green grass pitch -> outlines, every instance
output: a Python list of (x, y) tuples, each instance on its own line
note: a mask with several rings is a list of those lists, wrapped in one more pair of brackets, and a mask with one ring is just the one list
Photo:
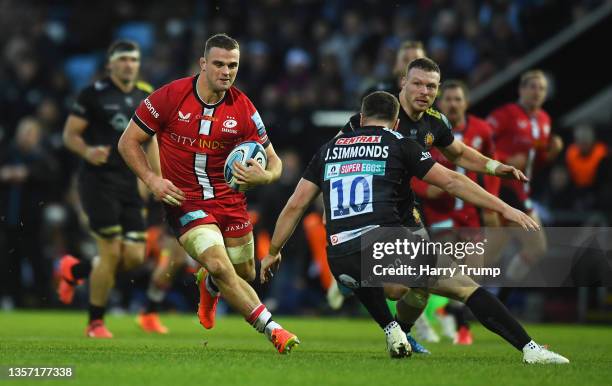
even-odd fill
[(522, 355), (496, 336), (479, 326), (474, 326), (475, 344), (470, 347), (459, 347), (447, 342), (427, 345), (434, 355), (395, 360), (387, 358), (383, 333), (368, 319), (277, 318), (281, 323), (300, 337), (302, 344), (288, 356), (278, 355), (270, 343), (238, 317), (221, 317), (213, 330), (207, 332), (197, 322), (195, 315), (163, 315), (163, 320), (172, 331), (166, 336), (147, 335), (136, 327), (133, 316), (107, 316), (107, 325), (115, 335), (114, 339), (105, 341), (86, 339), (83, 334), (86, 314), (67, 312), (16, 312), (0, 314), (0, 366), (14, 365), (33, 366), (75, 366), (75, 377), (70, 380), (14, 380), (0, 379), (1, 384), (30, 385), (155, 385), (298, 385), (552, 385), (612, 385), (612, 328), (604, 326), (557, 325), (528, 325), (528, 331), (537, 341), (570, 358), (571, 364), (564, 366), (528, 366), (521, 363)]

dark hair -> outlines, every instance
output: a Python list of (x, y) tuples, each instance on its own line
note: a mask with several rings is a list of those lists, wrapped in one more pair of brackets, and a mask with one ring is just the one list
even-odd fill
[(411, 69), (416, 68), (423, 70), (427, 72), (435, 72), (439, 74), (441, 73), (440, 69), (437, 63), (429, 58), (426, 57), (422, 58), (418, 58), (409, 63), (407, 69), (406, 73), (408, 73)]
[(239, 45), (237, 41), (226, 34), (220, 33), (221, 34), (216, 34), (212, 36), (206, 41), (205, 45), (204, 54), (205, 58), (210, 51), (214, 47), (220, 48), (228, 50), (239, 49)]
[(114, 54), (118, 52), (133, 51), (140, 51), (139, 45), (135, 42), (130, 40), (117, 40), (110, 45), (107, 51), (107, 58), (110, 58)]
[(384, 91), (376, 91), (365, 96), (362, 101), (361, 112), (364, 118), (373, 118), (391, 122), (397, 119), (399, 112), (400, 105), (398, 99), (393, 95)]
[(440, 88), (440, 96), (442, 96), (446, 90), (459, 88), (463, 91), (464, 97), (467, 101), (469, 98), (469, 91), (467, 86), (463, 81), (454, 79), (450, 79), (443, 82)]

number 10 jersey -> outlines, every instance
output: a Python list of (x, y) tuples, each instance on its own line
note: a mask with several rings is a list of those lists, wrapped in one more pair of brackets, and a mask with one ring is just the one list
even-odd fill
[(435, 163), (430, 154), (414, 141), (386, 128), (373, 126), (367, 126), (349, 133), (344, 133), (322, 146), (309, 163), (303, 178), (317, 184), (322, 191), (326, 213), (328, 241), (328, 256), (333, 257), (356, 252), (361, 249), (360, 236), (366, 232), (379, 226), (402, 226), (401, 218), (397, 204), (406, 198), (400, 196), (401, 186), (410, 183), (411, 177), (423, 178)]

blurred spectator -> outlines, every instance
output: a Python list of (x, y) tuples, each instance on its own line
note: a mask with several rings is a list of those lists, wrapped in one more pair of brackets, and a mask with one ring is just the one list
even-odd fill
[(591, 189), (595, 184), (595, 178), (600, 163), (608, 154), (608, 148), (606, 144), (600, 141), (596, 141), (595, 133), (592, 127), (587, 125), (582, 125), (575, 128), (574, 133), (574, 142), (568, 147), (565, 158), (567, 167), (573, 183), (578, 189)]
[[(4, 294), (10, 296), (18, 306), (26, 302), (36, 305), (44, 304), (49, 300), (51, 265), (49, 261), (42, 257), (41, 224), (43, 220), (43, 210), (51, 195), (58, 176), (58, 164), (43, 143), (43, 133), (39, 121), (31, 117), (27, 116), (20, 120), (16, 130), (15, 140), (0, 152), (0, 248), (2, 280)], [(27, 280), (34, 291), (36, 298), (23, 299), (23, 279)]]

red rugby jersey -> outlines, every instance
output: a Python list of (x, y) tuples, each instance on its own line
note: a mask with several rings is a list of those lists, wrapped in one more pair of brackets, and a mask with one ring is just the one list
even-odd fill
[(134, 122), (150, 135), (157, 135), (160, 156), (161, 170), (163, 177), (171, 181), (186, 194), (186, 200), (222, 200), (226, 203), (231, 204), (245, 199), (244, 194), (233, 191), (225, 182), (223, 171), (225, 161), (230, 151), (238, 144), (248, 140), (257, 141), (265, 147), (269, 145), (266, 129), (257, 110), (247, 96), (235, 87), (231, 87), (220, 101), (212, 105), (207, 104), (197, 95), (196, 87), (197, 76), (179, 79), (165, 85), (154, 92), (140, 104), (133, 117)]
[[(533, 115), (529, 115), (518, 103), (509, 103), (493, 111), (487, 119), (493, 130), (493, 137), (496, 149), (496, 156), (501, 162), (506, 162), (508, 158), (522, 152), (527, 158), (527, 163), (524, 172), (528, 178), (532, 178), (534, 165), (544, 160), (549, 144), (551, 125), (551, 120), (548, 114), (542, 109), (537, 110)], [(530, 208), (528, 200), (530, 193), (529, 183), (523, 183), (514, 179), (503, 179), (501, 184), (512, 189), (520, 200), (525, 202), (529, 210)]]
[[(437, 225), (444, 226), (476, 227), (480, 225), (479, 213), (475, 206), (445, 192), (436, 199), (426, 199), (426, 191), (428, 184), (420, 180), (412, 179), (413, 190), (421, 197), (425, 216), (428, 227)], [(454, 137), (487, 156), (492, 157), (495, 151), (492, 136), (492, 131), (487, 122), (472, 115), (467, 115), (466, 122), (452, 129)], [(444, 166), (450, 169), (466, 175), (478, 184), (478, 174), (464, 169), (449, 162), (437, 148), (433, 148), (430, 152), (435, 160)], [(499, 189), (499, 178), (490, 176), (483, 176), (484, 188), (494, 195), (498, 195)]]

